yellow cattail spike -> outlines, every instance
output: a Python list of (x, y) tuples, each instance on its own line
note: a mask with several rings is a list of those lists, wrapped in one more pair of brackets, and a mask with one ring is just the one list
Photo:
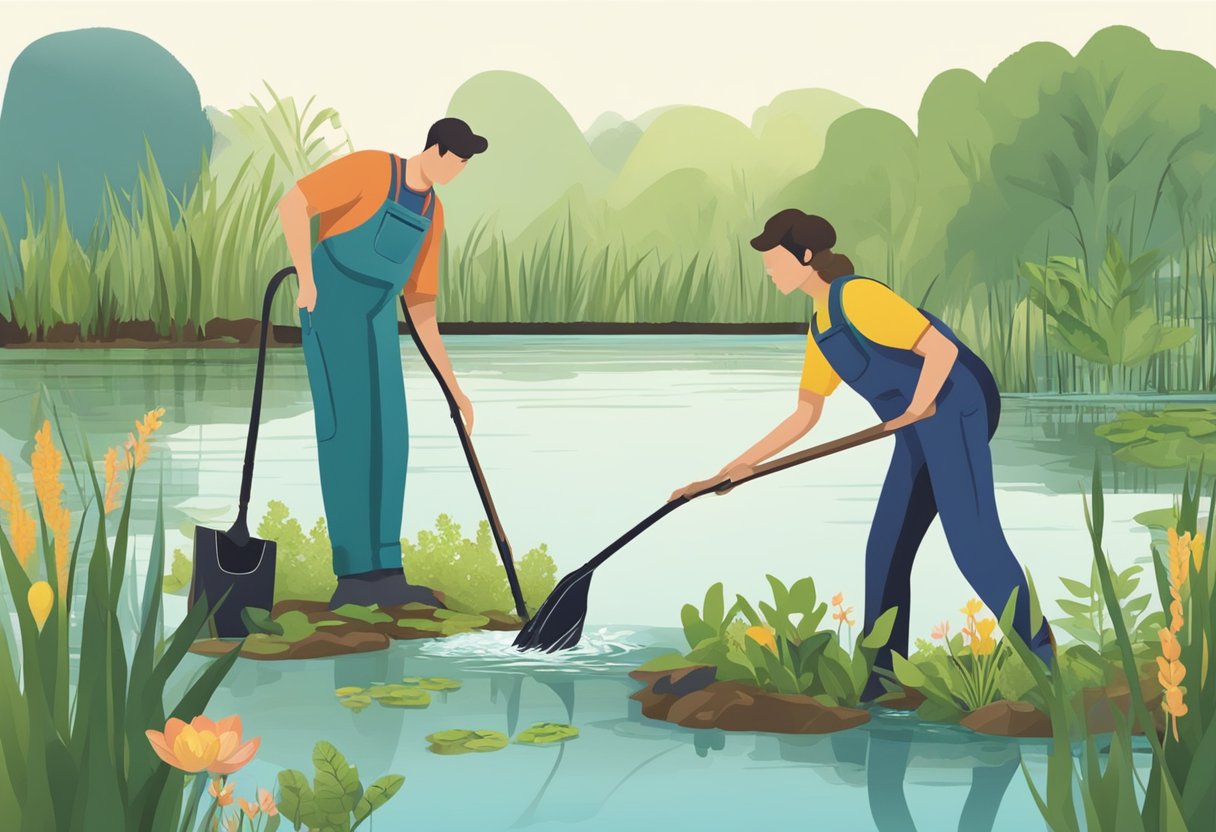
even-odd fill
[(36, 545), (35, 524), (33, 518), (23, 505), (19, 488), (13, 475), (10, 462), (0, 454), (0, 510), (4, 511), (8, 519), (10, 542), (20, 564), (25, 567)]

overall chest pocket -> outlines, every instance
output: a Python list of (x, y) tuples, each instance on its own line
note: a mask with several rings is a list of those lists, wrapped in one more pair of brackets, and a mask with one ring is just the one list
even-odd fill
[(844, 382), (851, 382), (859, 378), (869, 365), (870, 361), (868, 353), (858, 345), (845, 325), (828, 332), (816, 341), (825, 358)]
[(409, 212), (397, 213), (386, 211), (382, 217), (373, 241), (373, 247), (376, 253), (395, 264), (404, 264), (415, 257), (431, 224), (429, 219)]

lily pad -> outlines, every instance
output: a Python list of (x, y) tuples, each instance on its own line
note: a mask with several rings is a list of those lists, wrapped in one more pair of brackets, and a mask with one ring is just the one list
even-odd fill
[(422, 689), (430, 691), (451, 691), (458, 690), (462, 685), (461, 681), (442, 677), (430, 677), (421, 679), (418, 684)]
[(1118, 446), (1116, 458), (1156, 468), (1184, 467), (1201, 456), (1216, 451), (1216, 407), (1208, 405), (1172, 406), (1149, 412), (1125, 411), (1109, 422), (1095, 429), (1095, 433)]
[(565, 741), (579, 737), (579, 730), (571, 725), (560, 723), (542, 722), (534, 724), (516, 737), (516, 741), (523, 744), (546, 745)]
[(365, 689), (361, 687), (353, 686), (347, 686), (336, 689), (335, 693), (339, 697), (353, 696), (354, 695), (364, 693)]
[(401, 692), (379, 697), (376, 699), (382, 706), (389, 707), (418, 708), (426, 708), (431, 702), (430, 693), (419, 689), (403, 688)]
[(358, 695), (350, 696), (340, 699), (340, 704), (345, 707), (357, 712), (361, 711), (372, 703), (372, 698), (363, 693)]
[(372, 624), (392, 621), (392, 616), (380, 611), (373, 606), (363, 606), (352, 604), (347, 604), (339, 607), (332, 612), (336, 615)]
[(290, 644), (285, 642), (282, 637), (259, 633), (255, 633), (246, 637), (243, 650), (259, 654), (267, 655), (285, 652), (290, 648)]
[(313, 634), (317, 628), (311, 623), (305, 613), (297, 610), (290, 610), (272, 620), (282, 629), (281, 638), (287, 642), (297, 642)]
[(500, 732), (489, 730), (450, 729), (430, 734), (426, 738), (431, 744), (429, 748), (433, 753), (444, 755), (453, 755), (467, 753), (482, 753), (500, 750), (508, 745), (508, 737)]

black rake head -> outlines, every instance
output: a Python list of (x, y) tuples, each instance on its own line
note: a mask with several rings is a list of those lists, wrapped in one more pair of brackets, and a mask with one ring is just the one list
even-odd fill
[(575, 647), (580, 641), (587, 611), (588, 595), (592, 569), (578, 570), (563, 578), (533, 616), (524, 626), (512, 644), (521, 650), (542, 650), (550, 653)]

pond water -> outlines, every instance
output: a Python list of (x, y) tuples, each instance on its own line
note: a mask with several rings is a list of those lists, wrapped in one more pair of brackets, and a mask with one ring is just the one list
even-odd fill
[[(473, 439), (507, 533), (518, 556), (543, 541), (564, 575), (664, 502), (671, 491), (695, 478), (708, 477), (779, 422), (794, 406), (804, 341), (798, 336), (449, 336), (445, 339), (461, 382), (477, 409)], [(714, 581), (725, 581), (727, 592), (767, 597), (766, 572), (787, 582), (812, 574), (822, 596), (841, 592), (860, 609), (865, 541), (893, 442), (889, 438), (758, 481), (727, 495), (703, 497), (674, 513), (596, 570), (589, 623), (677, 626), (680, 605), (700, 598)], [(170, 547), (189, 551), (194, 521), (226, 527), (235, 516), (256, 353), (248, 350), (6, 350), (0, 351), (0, 454), (29, 457), (34, 430), (46, 413), (37, 394), (44, 383), (72, 435), (78, 419), (96, 450), (121, 441), (144, 410), (165, 406), (164, 426), (137, 500), (135, 530), (146, 531), (154, 517), (156, 471), (162, 464)], [(1087, 490), (1095, 453), (1101, 454), (1108, 485), (1107, 539), (1116, 564), (1144, 557), (1149, 535), (1130, 518), (1142, 509), (1168, 506), (1178, 478), (1113, 464), (1108, 450), (1092, 428), (1120, 410), (1159, 406), (1152, 398), (1007, 397), (993, 446), (999, 509), (1012, 546), (1035, 576), (1050, 614), (1060, 575), (1088, 579), (1090, 554), (1079, 495)], [(300, 350), (275, 348), (270, 354), (250, 518), (260, 518), (269, 499), (282, 500), (307, 530), (322, 512), (310, 395)], [(441, 393), (408, 338), (402, 340), (412, 438), (402, 534), (412, 538), (446, 512), (471, 536), (484, 515)], [(913, 573), (913, 633), (923, 634), (943, 616), (953, 616), (971, 592), (954, 565), (937, 521), (923, 542)], [(809, 446), (868, 426), (876, 419), (863, 401), (844, 386), (831, 396), (821, 422), (797, 447)], [(139, 559), (150, 536), (135, 541)]]
[[(238, 794), (272, 782), (280, 769), (297, 768), (311, 776), (311, 751), (316, 739), (329, 739), (357, 766), (364, 783), (389, 772), (406, 777), (401, 792), (376, 816), (372, 829), (552, 830), (828, 828), (888, 832), (1012, 832), (1043, 827), (1021, 767), (1044, 789), (1047, 743), (983, 737), (957, 727), (925, 724), (902, 713), (877, 708), (869, 724), (831, 736), (801, 736), (688, 729), (642, 717), (639, 704), (627, 697), (642, 685), (625, 674), (639, 663), (683, 642), (673, 628), (601, 628), (589, 631), (576, 656), (533, 658), (515, 656), (508, 633), (469, 634), (429, 643), (399, 643), (389, 650), (325, 661), (239, 662), (208, 710), (216, 714), (239, 713), (263, 739), (256, 760), (236, 776)], [(579, 737), (547, 748), (514, 743), (496, 752), (441, 757), (429, 751), (425, 735), (450, 728), (499, 731), (510, 737), (541, 720), (577, 725)], [(461, 680), (460, 690), (436, 694), (426, 709), (395, 709), (373, 704), (357, 714), (340, 705), (333, 691), (339, 687), (398, 681), (407, 676), (440, 676)]]
[[(812, 574), (823, 598), (842, 591), (860, 616), (865, 540), (893, 441), (883, 440), (684, 506), (601, 566), (592, 585), (585, 650), (576, 655), (521, 659), (485, 633), (329, 661), (238, 663), (207, 713), (241, 713), (249, 732), (263, 737), (262, 751), (240, 780), (242, 790), (288, 766), (308, 770), (313, 742), (327, 738), (356, 762), (365, 781), (391, 771), (407, 776), (406, 786), (372, 829), (399, 829), (407, 822), (483, 831), (521, 826), (615, 830), (643, 819), (706, 828), (793, 820), (853, 829), (1018, 829), (1041, 826), (1018, 763), (1041, 781), (1045, 751), (1042, 743), (995, 740), (882, 712), (868, 726), (828, 738), (694, 731), (642, 718), (627, 671), (656, 653), (685, 647), (678, 629), (680, 605), (699, 600), (715, 580), (752, 599), (768, 597), (767, 572), (787, 582)], [(576, 567), (692, 479), (709, 476), (786, 416), (794, 404), (804, 344), (799, 336), (448, 337), (444, 340), (477, 416), (473, 439), (515, 552), (546, 542), (561, 575)], [(165, 406), (165, 424), (136, 502), (136, 562), (142, 573), (159, 474), (164, 484), (170, 546), (187, 550), (193, 522), (227, 526), (234, 517), (256, 354), (248, 350), (0, 350), (0, 454), (28, 459), (33, 432), (44, 416), (42, 384), (72, 432), (86, 430), (95, 455), (121, 441), (144, 410)], [(1150, 539), (1132, 515), (1169, 505), (1178, 477), (1115, 465), (1092, 428), (1120, 410), (1160, 406), (1153, 398), (1007, 397), (993, 447), (1000, 513), (1011, 544), (1035, 577), (1048, 616), (1058, 615), (1059, 576), (1088, 579), (1091, 554), (1081, 509), (1095, 454), (1101, 454), (1108, 487), (1106, 544), (1117, 567), (1143, 559)], [(322, 513), (310, 395), (299, 349), (275, 349), (270, 355), (251, 516), (260, 517), (270, 499), (283, 500), (306, 528)], [(483, 515), (441, 393), (408, 338), (402, 344), (410, 409), (411, 451), (403, 534), (412, 537), (447, 512), (471, 535)], [(938, 522), (923, 542), (913, 573), (912, 633), (922, 637), (941, 618), (960, 619), (958, 608), (973, 594), (954, 566)], [(487, 728), (513, 734), (537, 721), (573, 722), (583, 734), (557, 748), (510, 747), (495, 753), (440, 758), (426, 750), (425, 734), (448, 728)], [(448, 676), (465, 684), (422, 710), (345, 710), (333, 696), (335, 687), (397, 681), (404, 676)], [(850, 390), (840, 388), (802, 448), (870, 425), (875, 416)], [(167, 598), (169, 618), (182, 614), (183, 601)]]

